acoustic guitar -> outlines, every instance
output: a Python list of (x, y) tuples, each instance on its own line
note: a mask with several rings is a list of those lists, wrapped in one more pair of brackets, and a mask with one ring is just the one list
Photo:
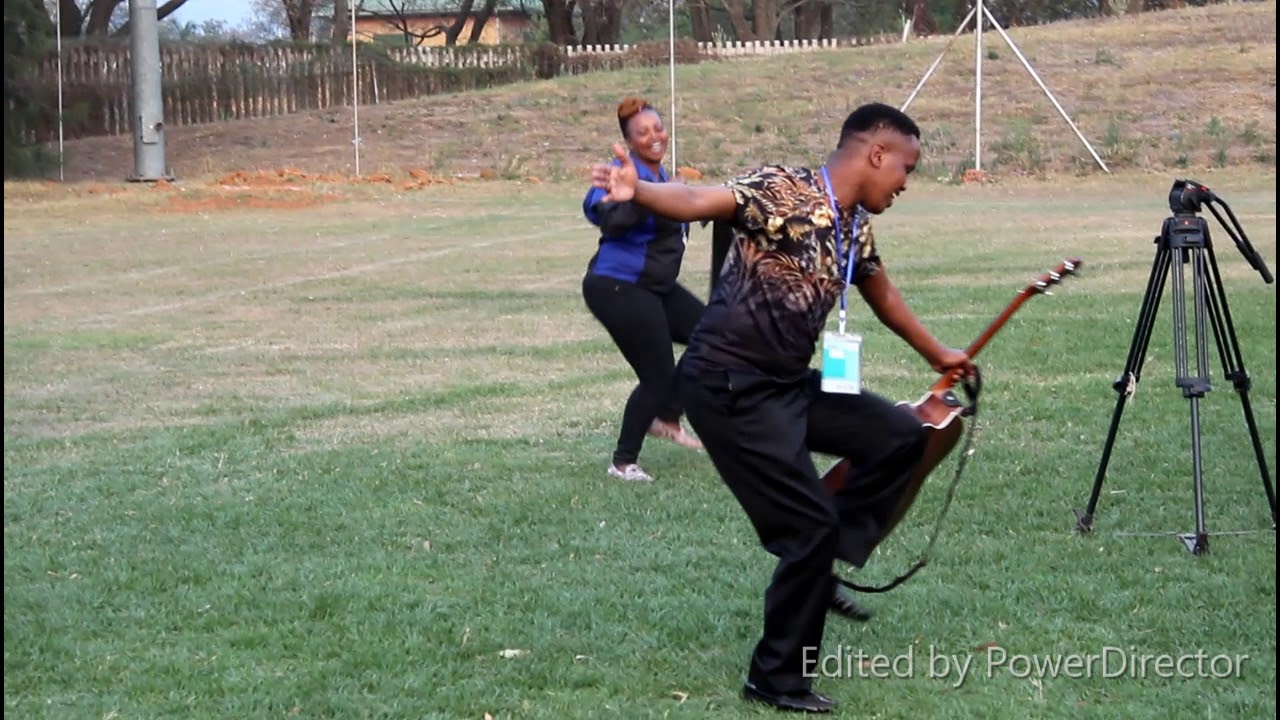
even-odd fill
[[(928, 475), (954, 448), (963, 431), (962, 415), (966, 409), (954, 391), (956, 385), (960, 380), (960, 370), (946, 372), (918, 401), (898, 404), (908, 408), (927, 429), (928, 436), (924, 452), (884, 534), (887, 536), (910, 507)], [(1046, 294), (1066, 277), (1075, 273), (1083, 262), (1078, 258), (1068, 258), (1056, 267), (1022, 289), (1009, 304), (965, 350), (971, 361), (1020, 307), (1033, 295)], [(846, 458), (838, 461), (824, 474), (823, 481), (830, 494), (838, 493), (846, 486), (854, 465)]]

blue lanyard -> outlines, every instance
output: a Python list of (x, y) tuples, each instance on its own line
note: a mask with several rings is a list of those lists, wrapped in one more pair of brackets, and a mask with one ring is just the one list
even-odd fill
[[(840, 296), (840, 307), (838, 316), (839, 332), (843, 335), (846, 327), (847, 309), (847, 291), (852, 282), (853, 273), (856, 262), (856, 238), (851, 236), (848, 253), (844, 263), (845, 284)], [(835, 236), (834, 244), (838, 268), (840, 256), (840, 245), (843, 239), (839, 207), (835, 197), (827, 166), (822, 165), (821, 172), (832, 211)], [(860, 213), (855, 213), (853, 232), (856, 233)]]

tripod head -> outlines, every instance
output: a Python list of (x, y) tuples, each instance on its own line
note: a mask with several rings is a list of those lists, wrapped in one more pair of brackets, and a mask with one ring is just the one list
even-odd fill
[(1187, 179), (1175, 179), (1169, 195), (1169, 205), (1174, 214), (1200, 212), (1202, 205), (1216, 198), (1212, 190), (1196, 181)]
[[(1274, 283), (1274, 279), (1257, 250), (1250, 244), (1229, 206), (1208, 187), (1197, 181), (1188, 179), (1175, 179), (1169, 194), (1169, 205), (1174, 214), (1175, 225), (1186, 227), (1188, 219), (1201, 211), (1202, 207), (1207, 207), (1231, 238), (1238, 249), (1253, 268), (1259, 272), (1266, 284)], [(1220, 204), (1231, 221), (1231, 226), (1226, 223), (1214, 203)]]

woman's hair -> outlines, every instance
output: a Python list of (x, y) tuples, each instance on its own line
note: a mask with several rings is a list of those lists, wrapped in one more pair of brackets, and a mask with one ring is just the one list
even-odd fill
[(644, 98), (634, 96), (630, 96), (623, 99), (619, 104), (617, 108), (617, 113), (620, 129), (625, 139), (627, 132), (627, 125), (631, 117), (645, 110), (655, 110), (653, 106)]

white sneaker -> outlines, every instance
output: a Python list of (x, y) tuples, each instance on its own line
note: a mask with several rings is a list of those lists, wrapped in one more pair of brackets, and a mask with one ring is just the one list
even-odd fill
[(620, 468), (614, 465), (610, 465), (606, 471), (609, 476), (627, 481), (636, 482), (652, 482), (653, 478), (636, 464), (629, 464)]

